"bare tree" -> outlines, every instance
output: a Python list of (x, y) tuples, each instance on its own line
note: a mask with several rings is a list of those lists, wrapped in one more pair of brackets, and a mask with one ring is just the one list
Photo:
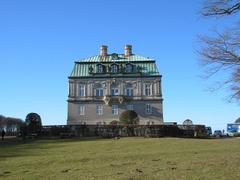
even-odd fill
[(236, 69), (233, 75), (233, 80), (234, 82), (231, 88), (233, 92), (233, 93), (232, 97), (236, 99), (240, 99), (240, 68)]
[[(201, 46), (197, 53), (199, 53), (201, 62), (204, 64), (207, 73), (207, 77), (214, 75), (223, 71), (229, 71), (229, 78), (222, 82), (223, 86), (228, 86), (232, 91), (231, 99), (235, 99), (240, 100), (240, 24), (236, 22), (231, 29), (227, 29), (223, 32), (215, 31), (215, 36), (211, 37), (207, 36), (199, 36)], [(240, 0), (205, 0), (202, 10), (201, 14), (205, 17), (216, 17), (229, 16), (235, 14), (240, 14)]]
[(205, 0), (203, 8), (201, 13), (202, 13), (203, 16), (221, 16), (230, 15), (236, 13), (238, 13), (240, 9), (240, 1), (238, 0)]

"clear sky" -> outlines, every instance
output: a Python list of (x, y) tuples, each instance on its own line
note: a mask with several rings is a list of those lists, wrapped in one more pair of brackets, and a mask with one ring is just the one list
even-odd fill
[(75, 61), (82, 58), (98, 54), (100, 45), (105, 44), (109, 46), (109, 52), (124, 53), (124, 44), (133, 44), (133, 53), (156, 59), (159, 70), (163, 76), (162, 81), (164, 104), (164, 120), (181, 123), (188, 118), (197, 124), (205, 124), (210, 126), (214, 129), (225, 129), (227, 124), (240, 117), (239, 104), (229, 103), (226, 100), (228, 92), (224, 90), (212, 93), (207, 90), (212, 81), (207, 82), (201, 78), (202, 72), (196, 52), (197, 44), (197, 35), (207, 33), (213, 28), (220, 27), (220, 20), (209, 20), (199, 18), (199, 12), (202, 4), (202, 0), (124, 0), (84, 0), (43, 0), (39, 1), (25, 0), (1, 0), (0, 6), (0, 114), (24, 119), (29, 112), (37, 112), (41, 116), (44, 125), (57, 124), (66, 124), (67, 116), (68, 78), (72, 70)]

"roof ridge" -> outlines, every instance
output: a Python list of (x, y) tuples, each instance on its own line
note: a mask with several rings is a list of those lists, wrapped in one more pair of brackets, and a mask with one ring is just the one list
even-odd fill
[(115, 53), (111, 53), (111, 54), (106, 55), (108, 56), (104, 56), (96, 55), (92, 56), (77, 60), (77, 62), (98, 62), (105, 61), (103, 62), (120, 61), (132, 61), (130, 62), (139, 61), (151, 61), (156, 59), (151, 58), (136, 54), (132, 54), (131, 56), (125, 57), (124, 54), (120, 53), (122, 54)]

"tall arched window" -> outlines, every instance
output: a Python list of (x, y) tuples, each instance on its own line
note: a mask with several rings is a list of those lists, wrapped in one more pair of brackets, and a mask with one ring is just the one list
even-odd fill
[(104, 94), (103, 85), (99, 83), (100, 84), (96, 84), (95, 87), (95, 96), (99, 97), (104, 96)]
[(145, 84), (144, 86), (145, 96), (152, 96), (152, 85), (148, 83), (149, 84)]
[(83, 97), (85, 96), (85, 85), (83, 84), (78, 84), (78, 96)]
[(125, 92), (126, 96), (131, 97), (133, 96), (133, 91), (134, 93), (133, 88), (133, 87), (131, 83), (128, 83), (125, 88)]

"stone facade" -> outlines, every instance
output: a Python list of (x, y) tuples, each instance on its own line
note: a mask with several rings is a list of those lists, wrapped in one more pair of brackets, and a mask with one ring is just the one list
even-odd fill
[(162, 96), (161, 87), (161, 75), (159, 74), (154, 60), (138, 56), (132, 54), (131, 46), (129, 45), (125, 47), (125, 54), (107, 54), (107, 46), (101, 46), (100, 55), (93, 58), (87, 58), (81, 61), (75, 62), (75, 66), (72, 73), (69, 77), (68, 115), (67, 125), (80, 124), (109, 124), (111, 121), (119, 119), (119, 115), (125, 110), (134, 110), (138, 115), (140, 119), (140, 124), (163, 124)]

